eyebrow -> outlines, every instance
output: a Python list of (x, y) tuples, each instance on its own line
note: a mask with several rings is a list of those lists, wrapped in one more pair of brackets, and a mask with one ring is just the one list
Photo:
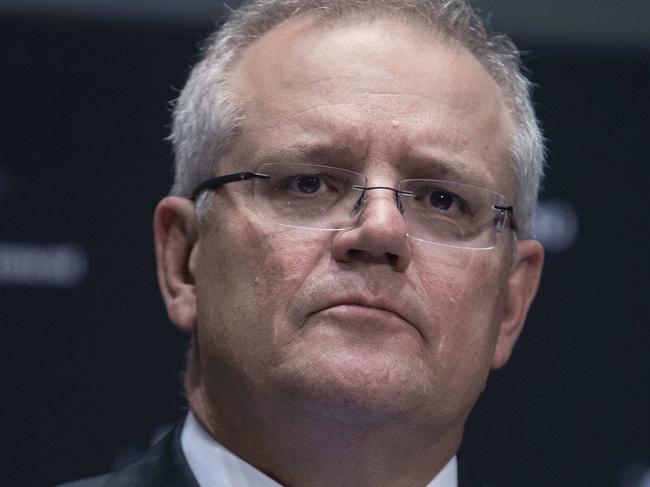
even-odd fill
[(260, 162), (266, 163), (283, 162), (313, 162), (335, 164), (338, 162), (348, 162), (357, 161), (361, 158), (350, 145), (333, 146), (321, 144), (315, 145), (297, 145), (279, 149), (260, 156)]
[(399, 166), (402, 173), (405, 177), (435, 179), (449, 179), (472, 184), (485, 182), (487, 174), (459, 160), (449, 159), (443, 159), (436, 157), (422, 156), (412, 157), (403, 157), (399, 162)]
[[(443, 159), (439, 157), (420, 154), (403, 155), (397, 160), (396, 166), (403, 179), (442, 179), (480, 186), (484, 186), (490, 182), (491, 178), (488, 172), (477, 170), (477, 168), (462, 161), (454, 159)], [(320, 144), (301, 144), (273, 150), (259, 156), (257, 163), (278, 163), (282, 162), (307, 163), (312, 162), (326, 165), (339, 166), (343, 164), (351, 165), (353, 170), (362, 170), (366, 156), (355, 149), (350, 145), (332, 145)]]

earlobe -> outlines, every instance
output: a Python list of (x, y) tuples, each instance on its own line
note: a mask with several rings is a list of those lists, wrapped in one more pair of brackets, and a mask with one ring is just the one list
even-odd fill
[(510, 357), (513, 348), (522, 330), (528, 311), (537, 291), (540, 280), (544, 258), (544, 251), (542, 245), (537, 240), (523, 240), (517, 242), (517, 250), (508, 280), (505, 299), (503, 305), (500, 327), (492, 362), (492, 368), (497, 369), (505, 365)]
[(194, 280), (194, 262), (198, 253), (198, 225), (195, 214), (194, 205), (187, 199), (176, 197), (166, 197), (157, 205), (154, 216), (154, 234), (158, 279), (161, 292), (170, 319), (174, 325), (183, 331), (190, 333), (194, 330), (196, 319), (196, 304)]

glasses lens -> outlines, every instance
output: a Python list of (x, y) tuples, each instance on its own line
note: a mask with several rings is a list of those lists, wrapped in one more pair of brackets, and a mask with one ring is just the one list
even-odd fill
[[(330, 230), (341, 230), (354, 226), (363, 203), (366, 178), (358, 173), (344, 169), (314, 164), (282, 163), (269, 163), (261, 166), (258, 171), (267, 175), (270, 179), (255, 179), (253, 185), (255, 210), (260, 217), (281, 225), (307, 229)], [(404, 192), (400, 197), (409, 237), (426, 242), (464, 248), (492, 248), (496, 242), (498, 224), (504, 215), (493, 207), (504, 205), (505, 198), (498, 193), (472, 185), (438, 180), (410, 179), (400, 182), (399, 190)]]
[(492, 248), (496, 241), (496, 220), (499, 216), (493, 206), (503, 204), (504, 197), (497, 193), (476, 186), (439, 180), (412, 180), (403, 180), (398, 189), (412, 193), (401, 197), (405, 210), (404, 214), (409, 236), (422, 241), (458, 247), (481, 248)]
[(309, 164), (269, 163), (260, 167), (258, 171), (270, 176), (269, 180), (255, 180), (254, 197), (257, 209), (263, 217), (282, 225), (327, 230), (340, 230), (352, 225), (356, 216), (357, 203), (362, 196), (363, 191), (355, 188), (355, 186), (365, 186), (366, 180), (362, 175), (348, 170), (326, 166)]

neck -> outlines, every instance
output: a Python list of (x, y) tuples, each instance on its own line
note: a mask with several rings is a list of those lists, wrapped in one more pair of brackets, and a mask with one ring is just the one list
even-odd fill
[(336, 485), (375, 486), (423, 486), (433, 479), (457, 451), (462, 435), (462, 426), (441, 431), (429, 422), (399, 415), (383, 416), (358, 410), (334, 411), (329, 407), (321, 408), (293, 403), (289, 405), (276, 400), (257, 401), (241, 405), (222, 394), (217, 401), (211, 401), (200, 386), (188, 392), (190, 407), (200, 423), (214, 438), (241, 458), (285, 486), (294, 487), (306, 485), (318, 487)]

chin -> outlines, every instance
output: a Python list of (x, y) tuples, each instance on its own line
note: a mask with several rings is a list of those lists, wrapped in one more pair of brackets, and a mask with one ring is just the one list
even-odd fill
[(412, 417), (414, 413), (430, 414), (430, 409), (425, 406), (431, 403), (434, 386), (430, 384), (423, 365), (406, 361), (396, 353), (379, 352), (365, 349), (341, 351), (331, 354), (321, 353), (308, 360), (303, 359), (299, 364), (287, 365), (282, 372), (274, 377), (275, 385), (282, 390), (288, 400), (303, 399), (299, 402), (319, 415), (360, 422), (386, 421), (387, 418)]

